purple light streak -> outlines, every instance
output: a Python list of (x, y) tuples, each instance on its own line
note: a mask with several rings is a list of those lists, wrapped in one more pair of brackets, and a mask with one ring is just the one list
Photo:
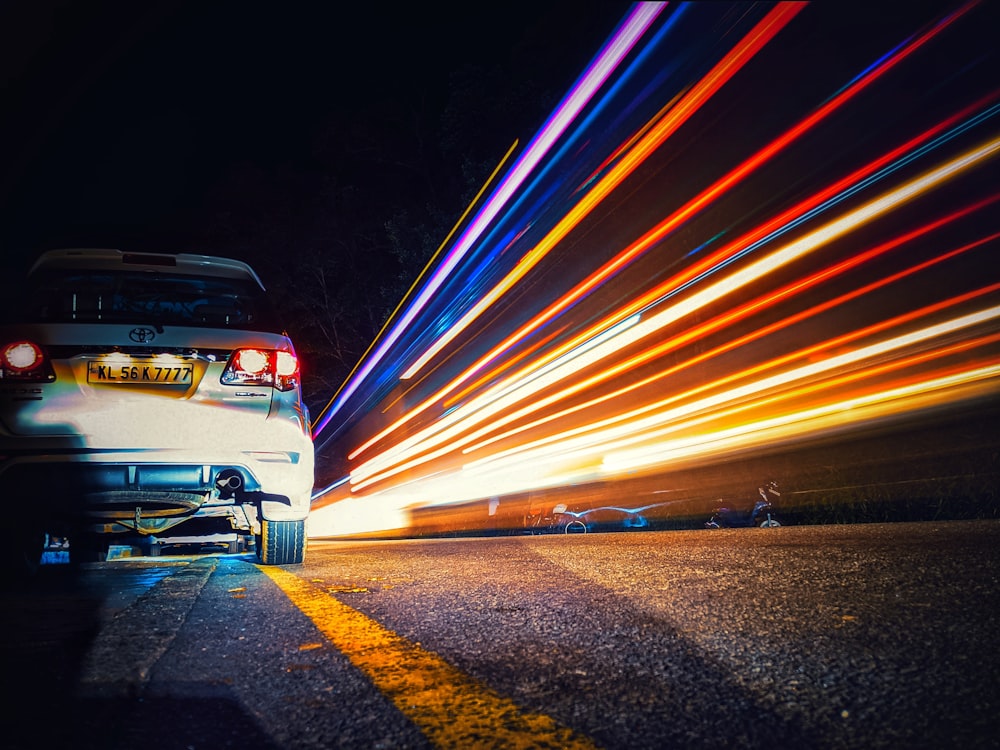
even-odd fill
[(313, 429), (314, 440), (414, 319), (509, 199), (629, 52), (668, 3), (636, 3), (621, 25), (530, 144), (507, 176), (457, 242), (444, 261), (431, 277), (421, 292), (362, 367), (334, 398), (332, 405), (319, 418)]

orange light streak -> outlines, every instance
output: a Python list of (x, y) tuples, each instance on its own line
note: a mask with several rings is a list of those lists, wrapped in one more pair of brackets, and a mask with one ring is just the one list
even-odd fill
[[(638, 432), (644, 425), (651, 426), (744, 397), (755, 396), (762, 391), (792, 380), (815, 376), (827, 371), (853, 364), (871, 356), (884, 356), (890, 351), (957, 330), (980, 324), (1000, 316), (1000, 308), (990, 308), (946, 322), (876, 343), (819, 361), (810, 361), (818, 355), (874, 335), (935, 314), (945, 309), (1000, 291), (1000, 282), (981, 289), (911, 311), (895, 317), (742, 370), (638, 408), (538, 439), (492, 455), (481, 461), (488, 462), (501, 458), (531, 451), (546, 445), (570, 443), (569, 438), (580, 440), (585, 444), (608, 441), (619, 434)], [(727, 391), (720, 389), (799, 360), (808, 363), (786, 372), (781, 372)], [(700, 396), (700, 401), (689, 401)], [(688, 406), (678, 406), (686, 401)]]
[[(550, 343), (566, 331), (566, 327), (559, 327), (510, 359), (507, 364), (511, 365), (525, 360), (545, 345)], [(491, 379), (497, 376), (495, 372), (488, 371), (461, 390), (453, 394), (443, 402), (444, 408), (449, 408), (470, 393), (480, 388)]]
[[(729, 294), (763, 275), (771, 272), (942, 184), (963, 171), (995, 155), (1000, 148), (1000, 136), (970, 150), (837, 218), (722, 279), (654, 314), (620, 335), (620, 341), (608, 341), (572, 361), (574, 370), (614, 353), (621, 345), (634, 342), (679, 320), (694, 311)], [(358, 488), (400, 472), (407, 454), (423, 453), (434, 445), (439, 445), (470, 429), (469, 423), (492, 418), (513, 403), (527, 398), (571, 373), (558, 373), (563, 367), (525, 383), (523, 378), (509, 378), (467, 404), (454, 410), (428, 427), (354, 469), (351, 474), (352, 485)]]
[[(641, 441), (652, 445), (617, 449), (606, 435), (591, 445), (578, 448), (562, 445), (556, 450), (515, 456), (503, 461), (474, 463), (463, 466), (465, 499), (481, 497), (485, 488), (492, 495), (595, 480), (667, 463), (678, 467), (686, 460), (700, 460), (759, 445), (770, 445), (804, 436), (817, 437), (825, 430), (854, 425), (955, 401), (960, 398), (979, 398), (996, 394), (1000, 367), (995, 356), (980, 367), (955, 372), (951, 367), (939, 376), (913, 383), (905, 383), (886, 390), (835, 400), (807, 409), (798, 409), (712, 431), (701, 430), (669, 440), (655, 439), (647, 432)], [(409, 500), (441, 504), (415, 482), (407, 488)], [(448, 493), (463, 489), (463, 484), (448, 482)], [(672, 425), (661, 432), (677, 432), (677, 425)], [(706, 420), (698, 419), (684, 425), (688, 427)], [(595, 465), (601, 453), (605, 454), (599, 466)]]
[[(723, 328), (729, 324), (833, 278), (843, 272), (1000, 199), (999, 194), (938, 220), (788, 285), (688, 330), (596, 374), (575, 385), (536, 403), (532, 408), (524, 409), (491, 424), (489, 428), (478, 431), (476, 435), (481, 436), (530, 412), (564, 399), (606, 381)], [(463, 450), (469, 452), (600, 404), (619, 399), (631, 392), (678, 373), (690, 367), (741, 347), (828, 310), (946, 261), (1000, 238), (998, 232), (815, 305), (727, 342), (699, 355), (609, 393), (499, 434)]]
[[(671, 421), (657, 429), (624, 427), (618, 430), (602, 432), (585, 441), (580, 439), (556, 444), (548, 450), (524, 452), (465, 465), (464, 470), (481, 478), (487, 473), (497, 475), (534, 466), (556, 466), (561, 462), (581, 466), (594, 461), (596, 454), (604, 453), (608, 465), (608, 455), (625, 454), (643, 455), (645, 464), (662, 463), (665, 459), (676, 460), (676, 448), (702, 446), (697, 450), (687, 452), (689, 456), (705, 451), (704, 446), (717, 443), (723, 434), (745, 434), (751, 432), (762, 432), (770, 427), (795, 423), (805, 424), (819, 416), (838, 416), (840, 424), (858, 423), (866, 420), (860, 413), (847, 413), (864, 405), (888, 405), (903, 398), (975, 382), (980, 384), (979, 395), (997, 391), (996, 379), (1000, 372), (994, 357), (985, 366), (973, 369), (949, 369), (949, 374), (934, 378), (909, 379), (891, 388), (880, 388), (866, 394), (856, 394), (805, 409), (800, 408), (771, 416), (767, 419), (752, 420), (729, 430), (706, 430), (704, 426), (738, 412), (746, 412), (759, 406), (755, 403), (721, 412), (715, 411), (689, 418), (684, 421)], [(773, 444), (773, 438), (759, 434), (751, 437), (748, 442), (752, 444)], [(910, 402), (906, 408), (883, 408), (882, 414), (898, 413), (916, 406)], [(641, 462), (633, 461), (624, 467), (618, 458), (619, 469), (635, 469)], [(578, 473), (573, 477), (562, 476), (561, 480), (580, 481), (585, 477)], [(815, 434), (818, 430), (814, 424), (807, 430)], [(669, 435), (678, 435), (668, 441), (664, 439)], [(653, 444), (646, 447), (634, 447), (643, 444)]]
[[(677, 227), (682, 220), (691, 217), (710, 194), (716, 196), (723, 192), (722, 186), (730, 187), (747, 174), (765, 161), (764, 154), (769, 158), (813, 125), (819, 118), (814, 115), (804, 121), (667, 218), (558, 301), (506, 339), (453, 381), (452, 387), (466, 378), (504, 350), (509, 348), (587, 294), (649, 249)], [(721, 262), (835, 195), (988, 105), (1000, 92), (995, 91), (886, 154), (783, 213), (759, 228), (735, 241), (712, 256), (716, 262)], [(1000, 194), (996, 195), (906, 235), (871, 252), (878, 254), (963, 216), (997, 200)], [(446, 408), (494, 377), (496, 373), (487, 373), (444, 402)], [(836, 104), (844, 102), (855, 87), (874, 79), (874, 72), (833, 99), (820, 110), (826, 117)], [(667, 293), (691, 278), (676, 278), (659, 287), (655, 297)], [(705, 334), (708, 329), (700, 327), (690, 334), (681, 334), (681, 338), (691, 338)], [(508, 368), (527, 357), (526, 352), (504, 363)], [(926, 34), (899, 53), (912, 51), (913, 45), (923, 43), (930, 37)], [(846, 270), (847, 266), (829, 269), (830, 277)], [(592, 328), (576, 340), (589, 338), (594, 333)], [(858, 256), (852, 266), (864, 262), (869, 257)], [(609, 323), (607, 319), (598, 324), (601, 328)], [(788, 288), (787, 294), (799, 291)], [(529, 352), (536, 350), (539, 346), (532, 346)], [(671, 347), (668, 341), (663, 350)], [(440, 390), (435, 396), (445, 395)]]
[[(854, 184), (939, 132), (946, 126), (942, 123), (834, 184), (825, 190), (802, 202), (752, 231), (728, 244), (705, 259), (638, 297), (611, 316), (595, 324), (564, 344), (561, 348), (550, 353), (544, 361), (536, 361), (533, 366), (538, 369), (575, 348), (605, 328), (638, 312), (719, 264), (728, 260), (756, 242), (803, 215), (810, 209)], [(671, 230), (667, 219), (634, 244), (630, 250), (647, 243), (652, 247), (654, 236), (658, 242)], [(953, 117), (945, 122), (952, 123), (957, 119)]]
[(994, 359), (983, 367), (874, 393), (825, 404), (809, 410), (794, 411), (711, 433), (699, 433), (693, 437), (659, 443), (653, 447), (634, 449), (604, 456), (604, 468), (609, 473), (618, 473), (694, 456), (733, 450), (741, 444), (745, 446), (765, 442), (773, 445), (776, 439), (771, 433), (782, 427), (798, 427), (785, 432), (784, 439), (820, 432), (820, 427), (829, 428), (862, 422), (953, 400), (953, 396), (942, 396), (939, 392), (969, 385), (979, 384), (975, 396), (997, 391), (996, 380), (1000, 375), (1000, 360)]

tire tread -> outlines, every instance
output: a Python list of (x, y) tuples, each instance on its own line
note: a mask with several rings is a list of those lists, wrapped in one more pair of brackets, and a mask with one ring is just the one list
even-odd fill
[(303, 563), (305, 548), (305, 521), (269, 521), (265, 519), (261, 523), (261, 529), (260, 542), (258, 546), (258, 556), (261, 562), (266, 565), (275, 565), (298, 564)]

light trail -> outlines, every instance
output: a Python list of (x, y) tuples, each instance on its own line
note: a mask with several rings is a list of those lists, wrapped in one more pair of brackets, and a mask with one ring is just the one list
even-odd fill
[[(453, 235), (465, 220), (467, 216), (502, 169), (517, 147), (519, 141), (515, 140), (493, 172), (441, 244), (418, 278), (411, 286), (402, 300), (386, 321), (382, 328), (349, 374), (343, 385), (313, 421), (312, 430), (314, 438), (329, 421), (327, 414), (336, 404), (350, 396), (357, 384), (362, 381), (358, 372), (360, 368), (367, 365), (369, 356), (394, 322), (400, 311), (419, 285), (421, 280), (434, 265), (443, 249), (447, 246)], [(375, 367), (376, 361), (368, 371)]]
[[(747, 107), (741, 88), (752, 81), (806, 80), (772, 74), (824, 63), (805, 45), (790, 59), (776, 51), (799, 31), (823, 34), (824, 7), (776, 5), (731, 27), (725, 4), (690, 6), (666, 20), (624, 64), (610, 75), (561, 147), (550, 150), (505, 210), (530, 208), (541, 216), (495, 214), (503, 256), (478, 248), (472, 270), (456, 264), (449, 285), (476, 279), (449, 329), (439, 303), (432, 322), (444, 330), (422, 351), (413, 337), (405, 360), (385, 366), (407, 376), (363, 418), (342, 429), (343, 475), (324, 483), (310, 522), (310, 536), (519, 527), (528, 504), (579, 504), (565, 513), (578, 520), (591, 509), (616, 509), (646, 525), (646, 513), (668, 513), (675, 503), (617, 494), (627, 487), (651, 486), (697, 499), (700, 481), (722, 486), (739, 476), (730, 466), (760, 467), (775, 459), (793, 467), (801, 454), (830, 471), (824, 450), (846, 450), (859, 436), (877, 446), (865, 466), (907, 460), (894, 443), (955, 414), (989, 415), (1000, 407), (1000, 252), (998, 99), (995, 75), (972, 80), (968, 73), (997, 57), (983, 30), (983, 4), (972, 1), (890, 39), (873, 63), (856, 59), (831, 94), (788, 104), (793, 116), (756, 129), (739, 124), (766, 122), (766, 105), (800, 93), (779, 83)], [(670, 78), (670, 42), (711, 26), (720, 32), (719, 48), (679, 90)], [(863, 486), (863, 466), (834, 466), (833, 486)], [(657, 77), (634, 102), (631, 119), (615, 112), (644, 75)], [(900, 106), (900, 85), (919, 80), (912, 107)], [(945, 41), (968, 38), (968, 45), (949, 44), (954, 70), (940, 66)], [(959, 456), (979, 446), (969, 441), (941, 447)], [(924, 453), (910, 474), (944, 460)]]
[[(941, 23), (902, 47), (769, 145), (718, 180), (669, 216), (576, 287), (484, 355), (448, 384), (418, 405), (411, 406), (404, 415), (354, 450), (350, 457), (355, 458), (453, 391), (463, 382), (624, 269), (664, 240), (689, 219), (848, 102), (943, 30), (947, 24)], [(811, 210), (912, 150), (969, 117), (982, 104), (977, 102), (860, 170), (773, 220), (745, 242), (744, 248), (791, 223), (792, 218), (803, 218)], [(660, 144), (683, 123), (678, 113), (686, 119), (713, 92), (719, 88), (720, 70), (734, 72), (732, 59), (726, 59), (678, 104), (673, 102), (658, 113), (644, 129), (644, 150), (650, 145)], [(520, 265), (451, 330), (449, 341), (536, 264), (577, 222), (564, 220), (536, 247), (530, 264)], [(678, 284), (720, 264), (722, 258), (735, 256), (735, 250), (731, 248), (718, 252), (687, 271), (687, 275), (678, 279)], [(593, 191), (607, 192), (621, 181), (612, 172)], [(410, 368), (409, 377), (446, 343), (443, 337), (438, 348), (429, 351)], [(658, 132), (651, 133), (656, 122), (660, 123)], [(584, 211), (576, 210), (574, 216), (586, 215)], [(970, 3), (961, 12), (969, 10)]]
[[(540, 408), (566, 399), (575, 393), (591, 390), (594, 386), (636, 369), (641, 365), (676, 350), (792, 295), (802, 293), (850, 269), (946, 223), (941, 220), (852, 258), (748, 303), (678, 335), (637, 355), (627, 358), (565, 390), (536, 403), (470, 435), (470, 440), (495, 432), (498, 427), (526, 416)], [(982, 246), (1000, 239), (997, 233), (908, 268), (786, 317), (775, 323), (754, 329), (751, 333), (730, 339), (723, 344), (697, 356), (691, 357), (610, 393), (510, 430), (463, 448), (463, 452), (469, 453), (572, 414), (622, 397), (629, 393), (676, 374), (693, 366), (744, 346), (862, 296), (899, 281)], [(855, 331), (830, 343), (842, 344), (860, 335)], [(999, 195), (974, 208), (990, 205), (1000, 199)], [(971, 211), (965, 210), (947, 219), (952, 220)]]
[(707, 75), (609, 170), (607, 174), (565, 215), (548, 235), (521, 259), (512, 271), (486, 294), (403, 374), (404, 379), (410, 378), (528, 273), (585, 217), (623, 182), (654, 151), (691, 116), (706, 101), (733, 76), (775, 35), (801, 10), (802, 6), (795, 3), (783, 3), (775, 7), (745, 38), (742, 42)]
[[(427, 428), (399, 442), (396, 446), (361, 464), (351, 472), (351, 482), (358, 490), (441, 455), (451, 450), (460, 434), (470, 429), (470, 421), (495, 420), (498, 414), (587, 366), (614, 355), (621, 349), (653, 334), (706, 306), (779, 269), (788, 264), (952, 178), (959, 172), (996, 154), (1000, 147), (1000, 137), (971, 150), (890, 192), (884, 194), (752, 263), (745, 266), (666, 308), (607, 338), (567, 362), (558, 359), (592, 338), (594, 334), (588, 331), (555, 350), (551, 355), (537, 359), (529, 371), (514, 375), (441, 418)], [(647, 305), (641, 299), (628, 307), (634, 313), (633, 308)], [(407, 459), (409, 454), (423, 454), (418, 457)], [(435, 452), (430, 449), (444, 445)]]
[[(968, 385), (980, 385), (979, 393), (993, 396), (996, 392), (996, 380), (1000, 375), (1000, 359), (987, 366), (939, 378), (923, 379), (916, 383), (855, 398), (842, 400), (811, 409), (799, 410), (714, 432), (700, 433), (697, 437), (659, 443), (653, 448), (619, 452), (606, 456), (602, 464), (607, 472), (620, 472), (657, 464), (666, 461), (706, 454), (705, 445), (711, 446), (712, 453), (735, 448), (760, 441), (763, 434), (780, 430), (782, 438), (789, 439), (836, 426), (862, 423), (920, 406), (956, 400), (952, 394), (943, 399), (938, 392)], [(774, 442), (773, 435), (766, 435), (769, 441)]]
[[(659, 290), (660, 294), (682, 287), (697, 274), (721, 265), (747, 250), (793, 226), (853, 194), (859, 185), (868, 183), (867, 178), (886, 167), (948, 129), (958, 125), (947, 138), (965, 130), (969, 124), (998, 112), (998, 105), (993, 105), (984, 113), (972, 117), (997, 96), (999, 92), (993, 92), (989, 97), (970, 106), (922, 134), (835, 183), (745, 236), (713, 254), (708, 261), (688, 271), (686, 276), (677, 277), (672, 286)], [(584, 297), (617, 272), (661, 241), (676, 228), (678, 217), (689, 213), (686, 206), (653, 229), (561, 299), (527, 324), (454, 380), (447, 388), (453, 388), (474, 372), (567, 308)], [(382, 437), (449, 392), (444, 388), (431, 399), (409, 411), (406, 416), (381, 433)], [(496, 374), (491, 372), (444, 402), (447, 407), (473, 388), (480, 387)], [(977, 206), (964, 210), (961, 214), (977, 210)], [(508, 360), (507, 367), (517, 362)]]
[(489, 223), (493, 220), (530, 172), (535, 168), (562, 133), (579, 113), (660, 13), (667, 3), (650, 2), (637, 4), (612, 38), (564, 100), (536, 138), (531, 142), (523, 155), (449, 253), (442, 264), (390, 332), (384, 339), (313, 429), (314, 437), (320, 433), (367, 375), (374, 369), (443, 283), (444, 279), (459, 263)]
[[(1000, 307), (986, 309), (889, 339), (885, 339), (838, 356), (830, 357), (724, 390), (719, 389), (735, 381), (746, 380), (765, 371), (775, 369), (790, 359), (807, 359), (809, 352), (798, 352), (792, 356), (761, 364), (683, 393), (673, 395), (659, 402), (588, 425), (572, 432), (551, 436), (543, 442), (528, 443), (518, 448), (495, 454), (486, 459), (468, 463), (466, 467), (475, 467), (526, 453), (538, 454), (541, 447), (546, 457), (556, 457), (564, 453), (599, 446), (603, 449), (658, 438), (698, 423), (676, 421), (702, 412), (710, 415), (697, 420), (716, 419), (721, 414), (712, 410), (732, 405), (793, 383), (827, 373), (835, 373), (868, 360), (877, 360), (899, 349), (924, 343), (940, 337), (997, 320), (1000, 316)], [(851, 336), (869, 335), (886, 326), (882, 325)], [(692, 401), (700, 392), (716, 392)], [(982, 294), (1000, 290), (999, 285), (986, 290)], [(910, 313), (905, 319), (917, 317), (919, 313)], [(897, 326), (906, 320), (897, 320), (892, 323)], [(828, 342), (825, 348), (841, 342)]]
[[(529, 453), (537, 453), (541, 446), (552, 445), (543, 452), (546, 458), (558, 458), (566, 453), (596, 446), (620, 445), (649, 438), (648, 430), (681, 417), (731, 404), (792, 382), (853, 366), (865, 360), (883, 357), (897, 349), (910, 346), (967, 328), (995, 321), (1000, 317), (1000, 308), (989, 308), (911, 333), (880, 341), (838, 356), (830, 357), (720, 392), (721, 386), (757, 375), (762, 371), (773, 369), (791, 359), (802, 359), (823, 349), (844, 344), (888, 327), (898, 326), (913, 318), (937, 311), (937, 305), (928, 310), (921, 310), (849, 335), (842, 341), (825, 342), (808, 350), (740, 372), (631, 412), (594, 422), (570, 432), (553, 435), (542, 441), (527, 443), (518, 448), (496, 453), (488, 458), (466, 464), (466, 469)], [(714, 390), (719, 392), (680, 406), (670, 406), (676, 402), (684, 402), (700, 392)], [(425, 455), (400, 468), (409, 469), (428, 459)], [(973, 295), (979, 296), (1000, 291), (999, 284)], [(378, 480), (358, 481), (358, 490)], [(445, 454), (439, 451), (431, 456), (438, 457)], [(661, 437), (665, 432), (655, 433)]]

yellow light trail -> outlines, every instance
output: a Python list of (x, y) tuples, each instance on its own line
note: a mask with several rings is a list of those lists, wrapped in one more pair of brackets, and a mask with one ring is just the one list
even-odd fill
[(874, 419), (956, 400), (954, 392), (944, 396), (940, 392), (961, 386), (978, 385), (975, 395), (996, 395), (997, 379), (1000, 375), (1000, 364), (995, 362), (988, 366), (944, 377), (921, 381), (910, 385), (831, 403), (809, 410), (795, 411), (716, 432), (701, 433), (691, 438), (662, 442), (650, 448), (608, 454), (602, 463), (606, 473), (615, 473), (653, 466), (669, 461), (707, 454), (706, 446), (711, 446), (713, 453), (733, 450), (741, 446), (774, 441), (775, 432), (785, 439), (811, 434), (816, 435), (834, 427), (866, 422)]
[(798, 409), (716, 430), (699, 429), (693, 434), (668, 440), (655, 440), (655, 448), (639, 449), (600, 440), (586, 448), (556, 452), (534, 452), (491, 464), (439, 472), (367, 494), (363, 502), (373, 507), (415, 508), (474, 500), (487, 495), (504, 495), (608, 478), (641, 469), (649, 469), (668, 464), (676, 469), (687, 461), (699, 461), (766, 444), (770, 445), (807, 436), (813, 438), (823, 435), (825, 431), (863, 424), (879, 419), (972, 398), (997, 396), (1000, 365), (995, 357), (984, 366), (930, 378), (864, 395), (838, 400), (809, 409)]
[[(527, 454), (551, 459), (569, 452), (577, 452), (599, 446), (606, 450), (609, 446), (623, 447), (633, 442), (662, 437), (671, 432), (689, 427), (690, 423), (678, 421), (699, 414), (712, 414), (712, 410), (738, 403), (810, 378), (856, 366), (870, 359), (876, 361), (899, 349), (926, 343), (940, 337), (997, 320), (1000, 316), (1000, 306), (995, 306), (883, 340), (838, 355), (815, 361), (725, 390), (718, 390), (723, 386), (739, 380), (747, 380), (762, 371), (774, 369), (791, 359), (792, 355), (758, 365), (645, 406), (507, 450), (495, 453), (486, 458), (466, 464), (468, 470), (517, 457), (520, 461)], [(797, 359), (810, 359), (807, 350), (793, 355)], [(692, 401), (698, 393), (717, 391)], [(983, 292), (997, 292), (1000, 284)]]
[[(702, 460), (720, 455), (730, 455), (735, 450), (767, 445), (774, 447), (778, 442), (804, 436), (815, 438), (830, 429), (863, 424), (871, 421), (966, 398), (997, 395), (1000, 366), (995, 357), (981, 367), (960, 369), (877, 391), (831, 401), (809, 408), (795, 408), (782, 412), (772, 408), (767, 418), (751, 419), (725, 428), (707, 429), (705, 425), (722, 418), (722, 413), (699, 417), (658, 430), (617, 440), (596, 440), (585, 446), (563, 446), (553, 451), (533, 451), (500, 461), (465, 467), (465, 486), (453, 482), (448, 488), (452, 490), (465, 489), (469, 500), (476, 488), (486, 486), (498, 493), (516, 492), (546, 486), (557, 486), (610, 477), (642, 468), (648, 469), (668, 464), (677, 468), (682, 460)], [(415, 482), (406, 493), (411, 501), (434, 502), (430, 495)], [(629, 447), (637, 444), (650, 444), (644, 447)], [(731, 412), (751, 411), (747, 408)]]
[[(504, 432), (496, 433), (497, 428), (526, 416), (537, 409), (561, 401), (674, 351), (759, 310), (827, 281), (844, 270), (854, 267), (944, 224), (946, 220), (939, 220), (819, 272), (805, 279), (797, 281), (679, 334), (634, 356), (625, 359), (559, 392), (534, 403), (531, 408), (522, 409), (469, 435), (470, 440), (493, 433), (489, 438), (462, 449), (467, 453), (482, 449), (491, 444), (537, 428), (544, 424), (593, 407), (599, 404), (620, 399), (627, 394), (676, 374), (695, 365), (741, 347), (850, 301), (999, 239), (1000, 232), (965, 245), (931, 259), (807, 308), (768, 325), (756, 328), (748, 334), (731, 339), (720, 345), (611, 392)], [(945, 219), (954, 219), (998, 200), (998, 195)], [(819, 346), (841, 345), (859, 336), (857, 331)]]

